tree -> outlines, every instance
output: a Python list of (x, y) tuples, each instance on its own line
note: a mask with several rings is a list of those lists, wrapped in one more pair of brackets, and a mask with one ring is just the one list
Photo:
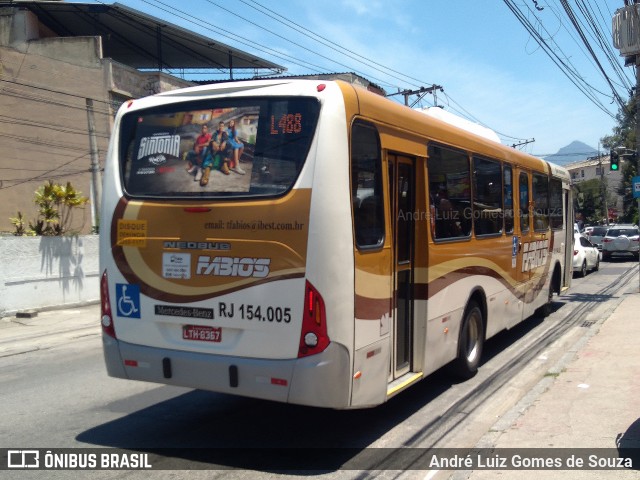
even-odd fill
[(607, 135), (601, 138), (601, 142), (605, 150), (609, 150), (618, 147), (623, 147), (635, 151), (636, 143), (636, 102), (635, 97), (632, 97), (624, 108), (620, 108), (616, 116), (617, 123), (614, 127), (611, 135)]
[(579, 201), (576, 212), (581, 214), (583, 221), (588, 224), (598, 224), (606, 215), (602, 193), (601, 182), (598, 178), (577, 183), (576, 188), (578, 195)]
[(618, 220), (623, 223), (632, 223), (637, 224), (638, 222), (637, 199), (633, 199), (632, 187), (633, 189), (632, 180), (636, 174), (637, 164), (634, 158), (632, 161), (624, 162), (622, 170), (622, 178), (618, 188), (617, 193), (623, 198), (623, 211), (622, 215), (619, 215)]

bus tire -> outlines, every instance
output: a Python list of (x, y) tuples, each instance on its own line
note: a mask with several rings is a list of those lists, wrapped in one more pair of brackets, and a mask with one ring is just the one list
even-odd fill
[(458, 347), (458, 355), (452, 364), (453, 372), (457, 377), (464, 379), (468, 379), (474, 376), (477, 372), (481, 359), (484, 342), (484, 323), (482, 310), (476, 301), (471, 301), (467, 306), (461, 326)]
[(538, 309), (537, 313), (539, 313), (542, 317), (546, 317), (550, 315), (551, 315), (553, 309), (552, 308), (552, 300), (554, 291), (553, 284), (553, 283), (549, 286), (547, 301), (543, 306)]
[(553, 294), (556, 293), (560, 294), (561, 270), (559, 266), (556, 266), (551, 280), (547, 294), (547, 301), (543, 306), (538, 309), (538, 313), (543, 317), (547, 317), (553, 313)]

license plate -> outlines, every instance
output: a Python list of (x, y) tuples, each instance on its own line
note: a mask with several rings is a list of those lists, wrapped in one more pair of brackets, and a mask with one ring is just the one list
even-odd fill
[(221, 337), (222, 331), (221, 327), (202, 326), (194, 325), (184, 325), (182, 329), (183, 339), (190, 340), (214, 342), (221, 342), (222, 338)]

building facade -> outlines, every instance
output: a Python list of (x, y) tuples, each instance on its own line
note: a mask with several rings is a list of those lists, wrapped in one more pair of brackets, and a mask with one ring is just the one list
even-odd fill
[(64, 185), (68, 182), (90, 200), (84, 209), (77, 209), (71, 223), (71, 232), (88, 233), (99, 228), (99, 200), (100, 181), (94, 181), (102, 169), (115, 112), (126, 100), (193, 85), (195, 83), (164, 73), (171, 69), (200, 68), (215, 65), (218, 73), (226, 68), (231, 79), (234, 69), (281, 71), (281, 67), (119, 4), (111, 5), (26, 1), (0, 4), (0, 234), (16, 231), (10, 220), (20, 212), (27, 221), (34, 221), (39, 214), (33, 198), (35, 191), (50, 180)]
[(34, 200), (34, 192), (48, 181), (64, 184), (69, 182), (91, 201), (85, 207), (75, 212), (71, 225), (73, 231), (88, 233), (98, 225), (95, 194), (93, 190), (89, 121), (91, 115), (98, 162), (101, 168), (106, 152), (113, 118), (117, 109), (124, 100), (190, 85), (190, 83), (162, 73), (145, 73), (102, 57), (101, 37), (60, 37), (47, 30), (31, 11), (12, 7), (0, 8), (0, 121), (0, 231), (14, 231), (9, 218), (21, 213), (27, 221), (35, 220), (38, 212)]
[(573, 185), (576, 185), (589, 180), (599, 180), (603, 182), (607, 193), (607, 202), (610, 214), (614, 219), (616, 214), (623, 211), (623, 202), (618, 192), (622, 179), (622, 171), (626, 160), (621, 159), (619, 171), (610, 171), (610, 159), (609, 155), (603, 155), (599, 157), (593, 157), (583, 161), (575, 162), (568, 164), (564, 166), (570, 173)]

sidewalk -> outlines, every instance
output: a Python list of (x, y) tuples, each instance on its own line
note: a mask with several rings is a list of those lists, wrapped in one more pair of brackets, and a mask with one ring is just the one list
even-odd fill
[[(609, 454), (616, 454), (618, 447), (640, 449), (640, 296), (637, 279), (623, 295), (623, 300), (608, 318), (602, 319), (592, 327), (593, 332), (579, 343), (573, 359), (549, 372), (530, 393), (534, 400), (523, 399), (511, 412), (504, 415), (482, 439), (477, 447), (503, 449), (610, 449)], [(615, 470), (545, 470), (478, 470), (471, 472), (454, 472), (451, 479), (468, 478), (474, 480), (504, 478), (533, 479), (537, 480), (562, 478), (581, 479), (640, 479), (640, 471), (631, 469)], [(638, 450), (635, 456), (636, 465), (640, 454)]]
[(0, 357), (19, 354), (46, 348), (64, 343), (72, 339), (100, 333), (100, 307), (97, 303), (82, 306), (36, 312), (30, 317), (19, 318), (15, 317), (6, 317), (0, 318)]

